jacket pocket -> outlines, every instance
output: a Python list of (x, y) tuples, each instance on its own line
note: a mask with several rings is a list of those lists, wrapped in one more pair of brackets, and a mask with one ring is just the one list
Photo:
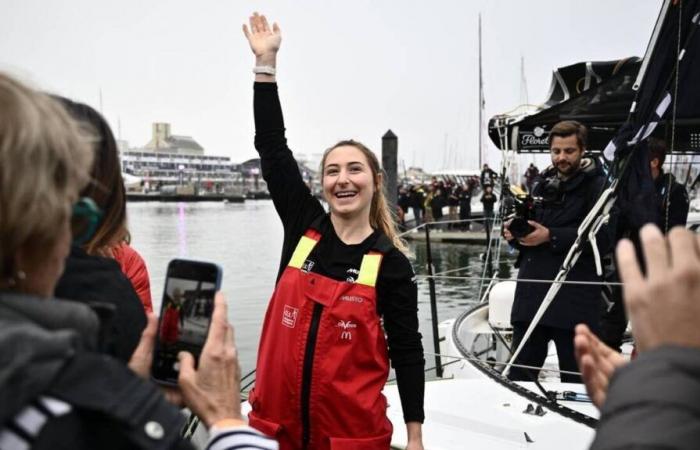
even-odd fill
[(342, 438), (330, 437), (330, 450), (386, 450), (390, 449), (392, 433), (391, 432), (384, 435), (366, 438)]
[(282, 425), (261, 418), (256, 416), (254, 411), (251, 411), (248, 416), (249, 427), (250, 426), (268, 436), (273, 438), (277, 438), (279, 434), (282, 429)]

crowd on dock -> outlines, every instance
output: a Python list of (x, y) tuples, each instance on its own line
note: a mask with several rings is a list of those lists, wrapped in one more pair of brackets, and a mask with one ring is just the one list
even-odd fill
[[(397, 206), (397, 218), (400, 225), (403, 229), (416, 227), (424, 223), (448, 221), (442, 226), (435, 226), (436, 230), (452, 230), (467, 231), (471, 229), (472, 209), (472, 200), (478, 198), (483, 205), (483, 213), (479, 216), (488, 220), (494, 216), (494, 205), (497, 199), (493, 190), (499, 178), (497, 174), (485, 164), (480, 176), (470, 176), (462, 178), (461, 182), (455, 177), (438, 178), (433, 176), (429, 183), (403, 183), (398, 187)], [(408, 213), (412, 214), (412, 220), (407, 219)], [(443, 213), (447, 206), (447, 216)]]
[[(243, 29), (255, 57), (254, 110), (256, 148), (261, 155), (262, 171), (285, 232), (279, 269), (261, 333), (256, 385), (248, 400), (252, 409), (246, 422), (241, 414), (240, 375), (233, 329), (228, 322), (226, 299), (217, 293), (207, 338), (198, 361), (187, 351), (178, 355), (179, 378), (176, 386), (155, 385), (150, 376), (158, 324), (152, 308), (148, 273), (144, 261), (131, 246), (115, 139), (105, 119), (90, 106), (46, 94), (0, 72), (0, 391), (0, 449), (124, 449), (131, 448), (188, 449), (193, 445), (181, 436), (184, 418), (179, 408), (188, 407), (210, 431), (207, 449), (389, 449), (393, 430), (382, 391), (391, 366), (395, 371), (410, 450), (423, 450), (425, 362), (419, 329), (416, 279), (384, 194), (380, 164), (370, 149), (355, 140), (342, 140), (324, 152), (321, 172), (323, 192), (331, 211), (327, 213), (303, 180), (287, 142), (276, 76), (281, 31), (256, 13)], [(700, 440), (697, 399), (700, 394), (700, 238), (674, 223), (668, 202), (683, 200), (681, 191), (667, 191), (664, 224), (644, 225), (617, 244), (616, 275), (626, 286), (619, 303), (632, 323), (638, 358), (629, 363), (593, 332), (586, 307), (597, 302), (572, 289), (569, 309), (555, 311), (535, 332), (538, 338), (518, 360), (535, 364), (544, 343), (554, 338), (566, 369), (580, 370), (583, 383), (602, 413), (593, 449), (695, 448)], [(585, 158), (585, 126), (565, 121), (552, 129), (552, 166), (541, 173), (532, 164), (525, 176), (528, 190), (546, 203), (536, 204), (525, 235), (511, 232), (512, 221), (506, 223), (502, 234), (520, 252), (521, 278), (538, 278), (558, 268), (580, 222), (602, 180), (599, 167)], [(398, 205), (402, 213), (412, 212), (417, 223), (443, 220), (443, 206), (448, 206), (448, 219), (470, 219), (472, 197), (480, 195), (487, 227), (493, 216), (498, 175), (485, 164), (481, 174), (462, 183), (434, 179), (430, 184), (400, 186)], [(527, 286), (516, 293), (516, 345), (523, 341), (544, 292)], [(663, 185), (662, 156), (649, 160), (652, 175)], [(529, 379), (531, 373), (511, 373), (512, 379)], [(593, 273), (578, 271), (573, 279), (585, 279)]]

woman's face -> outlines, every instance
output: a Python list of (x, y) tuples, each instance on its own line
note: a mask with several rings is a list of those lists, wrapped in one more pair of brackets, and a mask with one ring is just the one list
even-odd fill
[(53, 295), (56, 284), (63, 273), (65, 265), (65, 260), (70, 252), (71, 236), (70, 221), (66, 219), (58, 231), (56, 242), (49, 248), (42, 249), (39, 253), (20, 249), (17, 261), (17, 267), (25, 273), (25, 279), (19, 281), (19, 290), (25, 293), (49, 298)]
[(324, 164), (322, 181), (324, 197), (328, 201), (332, 213), (344, 217), (352, 217), (365, 214), (368, 218), (372, 199), (375, 191), (375, 185), (371, 167), (363, 152), (354, 146), (341, 146), (332, 150), (327, 156)]

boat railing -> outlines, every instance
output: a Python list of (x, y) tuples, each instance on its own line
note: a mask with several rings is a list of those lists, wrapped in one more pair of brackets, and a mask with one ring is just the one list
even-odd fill
[[(421, 230), (425, 232), (426, 258), (426, 267), (428, 274), (426, 278), (428, 282), (431, 314), (436, 373), (438, 377), (443, 377), (443, 368), (439, 353), (440, 351), (437, 304), (435, 285), (435, 270), (432, 258), (431, 239), (430, 241), (431, 228), (440, 227), (451, 224), (460, 224), (476, 222), (482, 223), (485, 229), (487, 245), (486, 259), (491, 262), (491, 249), (493, 248), (491, 234), (493, 229), (500, 229), (501, 223), (500, 215), (496, 217), (485, 217), (473, 219), (445, 220), (425, 222), (401, 233), (399, 237)], [(489, 286), (485, 292), (482, 284), (479, 291), (486, 297), (488, 290), (493, 285), (490, 281)], [(500, 245), (500, 233), (498, 233), (498, 241)], [(486, 269), (484, 269), (484, 276), (486, 273)], [(499, 244), (494, 247), (500, 247)], [(498, 255), (500, 258), (500, 249)]]

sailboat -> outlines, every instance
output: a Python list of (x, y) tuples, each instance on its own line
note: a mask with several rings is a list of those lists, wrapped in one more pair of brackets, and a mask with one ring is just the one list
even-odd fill
[[(700, 91), (697, 87), (700, 72), (700, 0), (665, 0), (644, 57), (602, 62), (582, 62), (554, 70), (550, 94), (541, 109), (531, 114), (502, 114), (489, 120), (489, 136), (504, 154), (503, 174), (514, 154), (548, 152), (550, 127), (562, 119), (579, 120), (590, 127), (589, 147), (598, 151), (608, 162), (608, 184), (579, 228), (578, 235), (524, 338), (524, 343), (578, 260), (584, 245), (595, 244), (594, 234), (609, 218), (613, 205), (629, 205), (638, 179), (634, 169), (647, 161), (645, 142), (650, 136), (666, 137), (672, 154), (700, 154)], [(451, 320), (441, 323), (436, 338), (439, 344), (438, 372), (443, 376), (426, 383), (423, 441), (427, 449), (489, 448), (576, 449), (588, 448), (594, 436), (598, 413), (587, 397), (583, 385), (562, 383), (557, 378), (555, 355), (548, 358), (543, 371), (546, 375), (532, 382), (512, 382), (504, 376), (513, 365), (520, 348), (512, 348), (510, 316), (516, 280), (500, 280), (496, 272), (487, 287), (483, 301)], [(388, 414), (394, 423), (401, 423), (402, 418), (397, 386), (387, 386), (385, 391), (390, 403)], [(403, 449), (407, 442), (402, 427), (396, 427), (392, 446)]]

